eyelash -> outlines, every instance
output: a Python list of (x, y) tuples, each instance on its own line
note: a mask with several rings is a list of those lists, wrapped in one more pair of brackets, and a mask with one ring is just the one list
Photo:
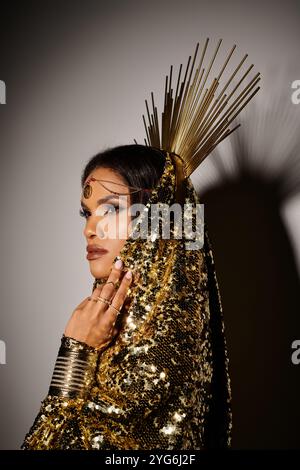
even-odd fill
[[(79, 211), (79, 215), (82, 217), (86, 218), (86, 219), (91, 215), (90, 212), (83, 208), (80, 208)], [(113, 205), (113, 206), (118, 214), (118, 211), (119, 213), (120, 207), (119, 205)], [(107, 215), (105, 214), (107, 213), (103, 214), (103, 215)]]

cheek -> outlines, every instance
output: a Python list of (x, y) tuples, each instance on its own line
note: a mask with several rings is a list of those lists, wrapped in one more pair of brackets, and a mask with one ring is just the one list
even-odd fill
[(102, 263), (104, 260), (106, 265), (107, 263), (111, 265), (115, 257), (120, 254), (120, 252), (126, 242), (125, 238), (124, 240), (113, 239), (107, 241), (107, 245), (106, 245), (109, 252), (106, 257), (102, 259)]
[(124, 243), (129, 236), (131, 229), (130, 225), (131, 217), (124, 213), (117, 217), (113, 216), (114, 215), (105, 217), (96, 224), (96, 232), (99, 239), (105, 240), (110, 243), (120, 242), (124, 244)]
[(118, 218), (116, 219), (117, 237), (123, 241), (124, 243), (127, 238), (128, 238), (130, 229), (130, 224), (131, 218), (132, 217), (128, 216), (125, 212), (120, 214)]

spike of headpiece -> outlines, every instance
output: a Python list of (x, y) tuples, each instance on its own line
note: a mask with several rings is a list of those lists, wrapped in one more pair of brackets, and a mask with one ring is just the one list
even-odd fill
[[(160, 127), (157, 108), (154, 103), (154, 95), (151, 91), (152, 109), (151, 115), (146, 99), (147, 121), (143, 114), (143, 120), (146, 133), (145, 144), (169, 152), (172, 156), (176, 170), (177, 190), (177, 200), (182, 202), (182, 182), (190, 176), (215, 147), (240, 126), (240, 123), (232, 128), (230, 126), (241, 111), (259, 90), (257, 84), (260, 79), (260, 73), (255, 74), (251, 80), (245, 83), (254, 64), (242, 71), (243, 66), (249, 54), (243, 57), (220, 89), (220, 81), (236, 48), (236, 44), (232, 47), (225, 60), (219, 68), (218, 74), (213, 79), (209, 78), (219, 52), (222, 40), (219, 40), (215, 50), (208, 61), (208, 65), (204, 67), (209, 40), (207, 37), (203, 48), (196, 70), (195, 65), (199, 47), (198, 42), (191, 65), (191, 56), (189, 56), (183, 80), (180, 84), (182, 65), (181, 63), (177, 80), (175, 95), (172, 86), (173, 65), (171, 65), (170, 74), (166, 76), (165, 86), (164, 103)], [(233, 84), (236, 77), (238, 82)], [(238, 79), (239, 72), (241, 75)]]

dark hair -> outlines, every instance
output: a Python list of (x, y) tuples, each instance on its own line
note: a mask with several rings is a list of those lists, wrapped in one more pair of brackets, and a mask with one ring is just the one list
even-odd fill
[[(124, 182), (130, 186), (146, 189), (151, 189), (156, 186), (163, 172), (165, 164), (165, 156), (163, 152), (157, 148), (149, 146), (137, 144), (131, 144), (129, 145), (123, 145), (107, 149), (97, 154), (90, 159), (83, 170), (81, 178), (81, 186), (83, 187), (85, 181), (93, 170), (99, 168), (108, 168), (117, 173), (124, 179)], [(131, 204), (138, 203), (146, 204), (149, 198), (150, 194), (144, 191), (140, 191), (131, 195)]]

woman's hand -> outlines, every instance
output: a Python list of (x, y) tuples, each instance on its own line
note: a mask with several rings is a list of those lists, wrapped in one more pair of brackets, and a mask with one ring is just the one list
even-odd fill
[[(102, 351), (113, 339), (119, 331), (114, 327), (118, 314), (118, 309), (120, 311), (126, 299), (128, 289), (132, 281), (132, 272), (128, 271), (120, 282), (120, 286), (116, 290), (115, 283), (120, 280), (120, 276), (122, 272), (122, 265), (118, 268), (115, 263), (105, 284), (95, 288), (91, 296), (83, 300), (73, 312), (71, 317), (66, 327), (64, 334), (77, 340), (85, 343)], [(98, 296), (111, 302), (111, 305), (97, 299)], [(129, 272), (131, 276), (128, 277)]]

